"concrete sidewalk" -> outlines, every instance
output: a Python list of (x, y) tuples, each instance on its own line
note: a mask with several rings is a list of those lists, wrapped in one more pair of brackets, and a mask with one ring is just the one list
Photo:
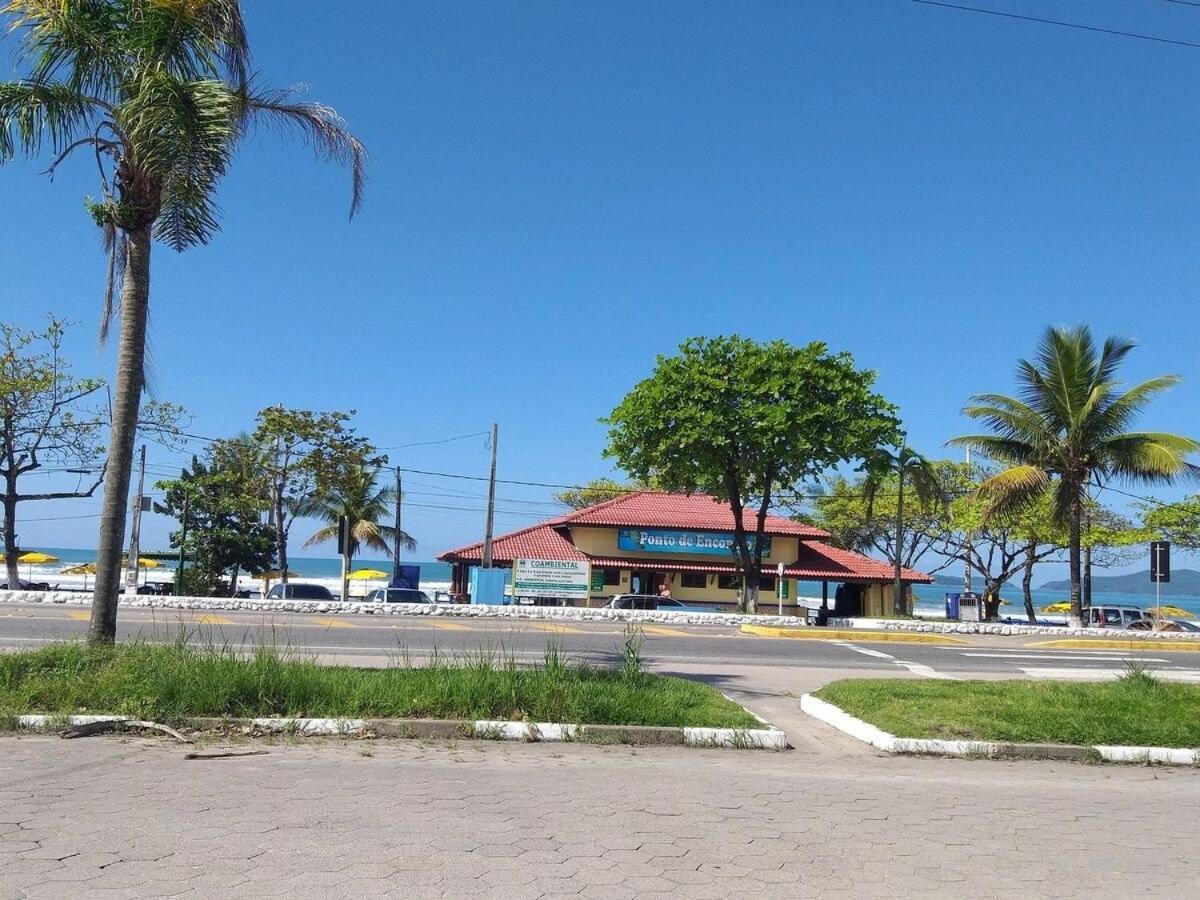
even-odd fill
[(1200, 772), (1055, 764), (898, 759), (781, 753), (545, 745), (319, 742), (271, 746), (269, 756), (186, 762), (179, 746), (133, 739), (0, 738), (0, 897), (428, 897), (501, 896), (511, 900), (566, 894), (592, 898), (662, 897), (939, 896), (1187, 896), (1196, 885), (1194, 836), (1200, 832)]

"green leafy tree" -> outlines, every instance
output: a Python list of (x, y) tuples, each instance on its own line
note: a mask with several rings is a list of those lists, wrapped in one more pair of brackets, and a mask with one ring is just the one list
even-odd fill
[(287, 584), (288, 551), (287, 544), (292, 524), (312, 498), (329, 496), (338, 490), (345, 472), (355, 467), (374, 468), (386, 461), (366, 439), (356, 434), (348, 423), (354, 412), (317, 412), (273, 406), (258, 412), (257, 426), (250, 439), (260, 476), (259, 492), (268, 504), (270, 524), (275, 528), (276, 548), (281, 583)]
[(171, 546), (182, 551), (193, 562), (190, 569), (181, 568), (176, 574), (176, 591), (181, 594), (218, 595), (235, 593), (239, 570), (257, 574), (273, 568), (275, 553), (275, 529), (260, 521), (263, 508), (257, 476), (229, 463), (230, 456), (218, 445), (210, 452), (207, 464), (194, 457), (189, 469), (183, 471), (178, 479), (159, 481), (156, 487), (166, 492), (159, 509), (178, 520), (181, 526), (170, 534)]
[(896, 473), (876, 472), (873, 478), (863, 474), (850, 478), (838, 474), (826, 480), (821, 491), (804, 502), (812, 511), (794, 516), (831, 533), (830, 541), (836, 546), (881, 557), (894, 566), (898, 563), (903, 568), (921, 568), (928, 572), (936, 572), (948, 565), (949, 560), (925, 561), (937, 537), (944, 529), (948, 511), (944, 497), (944, 470), (953, 464), (933, 460), (929, 465), (936, 483), (935, 489), (927, 493), (925, 502), (903, 505), (904, 527), (898, 529), (895, 524), (901, 513), (899, 481)]
[(781, 490), (792, 490), (845, 460), (862, 460), (881, 446), (895, 443), (899, 433), (894, 408), (872, 390), (874, 373), (857, 369), (848, 353), (830, 354), (824, 344), (815, 342), (799, 348), (780, 341), (761, 343), (737, 336), (689, 339), (675, 356), (659, 356), (653, 375), (636, 385), (605, 421), (610, 427), (607, 454), (634, 478), (649, 479), (669, 490), (707, 493), (731, 505), (734, 521), (733, 547), (743, 584), (739, 607), (754, 611), (762, 568), (765, 520)]
[(983, 423), (990, 433), (963, 436), (952, 443), (974, 449), (1007, 467), (982, 485), (990, 514), (1005, 513), (1036, 502), (1047, 490), (1052, 493), (1054, 520), (1067, 529), (1071, 588), (1071, 617), (1076, 624), (1082, 621), (1082, 533), (1088, 486), (1114, 479), (1143, 484), (1165, 483), (1200, 472), (1186, 457), (1200, 449), (1200, 442), (1167, 432), (1136, 432), (1128, 430), (1153, 397), (1179, 382), (1177, 376), (1159, 376), (1121, 392), (1117, 376), (1120, 364), (1135, 345), (1128, 341), (1111, 337), (1098, 349), (1086, 325), (1071, 329), (1053, 328), (1046, 331), (1033, 361), (1023, 360), (1017, 365), (1021, 395), (979, 394), (963, 413)]
[[(339, 524), (343, 517), (348, 521), (350, 539), (342, 552), (342, 597), (348, 597), (348, 577), (353, 559), (363, 547), (382, 552), (391, 552), (397, 535), (394, 526), (385, 523), (394, 513), (395, 489), (378, 487), (380, 467), (352, 463), (338, 472), (325, 491), (302, 504), (298, 514), (306, 518), (314, 518), (326, 523), (305, 542), (305, 547), (338, 541)], [(399, 537), (402, 546), (409, 550), (416, 549), (416, 541), (407, 532), (400, 532)]]
[(363, 149), (330, 107), (296, 100), (289, 92), (260, 89), (249, 77), (249, 45), (238, 0), (9, 0), (3, 8), (11, 32), (20, 36), (19, 62), (26, 67), (22, 79), (0, 84), (0, 164), (20, 153), (33, 157), (48, 149), (53, 156), (50, 173), (79, 149), (97, 166), (100, 198), (88, 204), (109, 251), (108, 282), (101, 333), (106, 331), (115, 299), (121, 312), (112, 423), (99, 539), (96, 590), (89, 641), (110, 643), (115, 637), (120, 559), (135, 438), (143, 386), (152, 240), (157, 238), (178, 251), (208, 242), (218, 229), (215, 194), (239, 143), (258, 122), (274, 123), (308, 141), (325, 158), (350, 163), (353, 172), (352, 215), (361, 201)]
[(584, 485), (558, 492), (553, 495), (555, 500), (575, 510), (582, 509), (620, 497), (634, 491), (651, 489), (652, 485), (645, 481), (634, 481), (620, 482), (611, 478), (602, 477), (589, 481)]
[(1169, 540), (1175, 548), (1188, 552), (1200, 552), (1200, 493), (1173, 503), (1152, 502), (1139, 507), (1145, 540)]
[[(60, 354), (67, 324), (52, 317), (42, 331), (24, 330), (13, 324), (0, 323), (0, 505), (3, 509), (3, 544), (8, 586), (15, 588), (20, 584), (18, 567), (17, 514), (21, 502), (90, 497), (104, 479), (103, 450), (99, 435), (103, 422), (102, 411), (87, 405), (103, 387), (102, 380), (74, 377), (70, 363)], [(21, 489), (21, 479), (49, 465), (81, 469), (87, 476), (88, 487), (53, 491)]]

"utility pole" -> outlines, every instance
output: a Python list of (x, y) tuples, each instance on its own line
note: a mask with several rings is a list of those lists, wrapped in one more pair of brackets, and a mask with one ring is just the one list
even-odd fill
[(140, 525), (143, 502), (144, 481), (146, 458), (146, 444), (140, 447), (140, 463), (138, 488), (133, 500), (132, 519), (129, 550), (127, 564), (125, 590), (126, 597), (132, 598), (137, 596), (139, 562), (138, 557), (140, 549)]
[(482, 554), (482, 568), (488, 569), (492, 568), (492, 552), (496, 472), (498, 433), (498, 423), (493, 423), (491, 434), (491, 454), (487, 512), (484, 543)]
[[(971, 545), (969, 532), (968, 531), (966, 545), (966, 552), (964, 560), (964, 593), (972, 593), (972, 574), (970, 562)], [(970, 469), (971, 461), (970, 450), (968, 447), (965, 452), (968, 478), (970, 477)]]
[(179, 556), (175, 581), (175, 596), (182, 596), (182, 577), (185, 565), (185, 553), (188, 524), (188, 510), (190, 493), (185, 487), (183, 494), (183, 501), (181, 523), (181, 530)]
[(393, 564), (392, 584), (397, 584), (400, 576), (401, 557), (402, 513), (401, 507), (402, 499), (402, 484), (400, 467), (396, 466), (395, 471), (395, 506), (394, 529)]

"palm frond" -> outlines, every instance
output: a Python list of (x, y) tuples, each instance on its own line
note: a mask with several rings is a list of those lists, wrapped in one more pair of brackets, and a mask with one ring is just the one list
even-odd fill
[(13, 158), (18, 151), (30, 156), (38, 155), (47, 141), (54, 154), (63, 152), (82, 135), (91, 130), (97, 111), (95, 102), (68, 85), (55, 82), (27, 80), (0, 83), (0, 162)]
[(1043, 495), (1050, 484), (1049, 474), (1039, 466), (1031, 465), (1017, 465), (1001, 471), (986, 480), (980, 485), (979, 494), (987, 503), (986, 518), (1002, 516), (1029, 507)]
[(1094, 418), (1089, 424), (1089, 433), (1098, 440), (1121, 434), (1130, 428), (1154, 396), (1179, 384), (1181, 380), (1177, 375), (1165, 375), (1145, 381), (1110, 399), (1106, 406), (1096, 412)]
[(1135, 482), (1146, 484), (1166, 483), (1181, 477), (1194, 480), (1200, 473), (1200, 468), (1186, 460), (1189, 454), (1200, 453), (1200, 442), (1178, 435), (1167, 433), (1143, 432), (1118, 435), (1102, 440), (1096, 450), (1110, 474)]
[(946, 445), (969, 448), (994, 461), (1017, 464), (1025, 463), (1040, 456), (1039, 449), (1025, 441), (993, 435), (977, 434), (962, 436), (948, 441)]
[(223, 82), (215, 80), (185, 81), (167, 72), (160, 72), (143, 80), (136, 94), (120, 107), (117, 114), (144, 171), (161, 182), (160, 213), (155, 229), (156, 236), (178, 250), (208, 241), (217, 227), (214, 188), (228, 167), (237, 131), (235, 121), (239, 99)]
[(281, 90), (253, 92), (248, 87), (242, 95), (242, 120), (244, 128), (261, 120), (290, 130), (309, 143), (319, 159), (350, 165), (352, 180), (351, 189), (350, 218), (354, 217), (361, 208), (365, 175), (366, 150), (362, 144), (347, 128), (344, 121), (333, 108), (311, 101), (294, 102), (295, 90)]
[(127, 256), (128, 239), (124, 232), (120, 231), (113, 221), (109, 220), (104, 223), (102, 231), (104, 249), (108, 256), (108, 263), (106, 284), (99, 330), (99, 341), (101, 345), (106, 343), (112, 319), (119, 306), (116, 301), (119, 296), (118, 286), (123, 280)]

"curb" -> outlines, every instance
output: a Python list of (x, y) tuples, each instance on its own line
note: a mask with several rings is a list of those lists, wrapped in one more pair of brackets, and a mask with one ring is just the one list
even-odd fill
[(800, 710), (856, 739), (891, 754), (926, 755), (1042, 760), (1063, 760), (1085, 762), (1097, 758), (1109, 762), (1153, 764), (1177, 766), (1200, 767), (1200, 750), (1164, 748), (1095, 745), (1045, 744), (903, 738), (897, 737), (851, 715), (840, 708), (810, 694), (802, 694), (800, 701)]
[[(289, 718), (232, 718), (186, 717), (176, 723), (180, 729), (198, 731), (239, 730), (249, 735), (287, 735), (301, 737), (332, 736), (366, 738), (446, 739), (470, 738), (538, 743), (570, 742), (648, 746), (683, 746), (703, 748), (787, 750), (786, 734), (773, 726), (758, 729), (587, 725), (491, 720)], [(14, 717), (17, 729), (41, 731), (105, 721), (130, 722), (132, 717), (113, 715), (84, 715), (62, 716), (31, 714)]]
[[(1074, 629), (1065, 626), (1033, 625), (1014, 623), (987, 622), (981, 623), (968, 623), (934, 619), (893, 620), (866, 617), (856, 618), (835, 617), (829, 619), (828, 627), (855, 629), (879, 629), (889, 633), (958, 634), (971, 634), (1001, 636), (1068, 637), (1084, 637), (1111, 638), (1117, 629), (1093, 627)], [(1122, 639), (1158, 644), (1179, 640), (1188, 641), (1190, 633), (1184, 632), (1122, 631)]]
[(945, 635), (937, 634), (897, 632), (876, 632), (819, 628), (794, 628), (748, 624), (744, 624), (739, 627), (742, 633), (765, 637), (818, 640), (848, 640), (857, 642), (912, 643), (946, 645), (969, 645), (969, 641)]
[(1137, 640), (1101, 639), (1064, 639), (1060, 640), (1027, 642), (1026, 647), (1041, 647), (1067, 649), (1105, 649), (1163, 651), (1174, 651), (1195, 652), (1200, 651), (1200, 642), (1180, 640), (1156, 643), (1151, 647)]

